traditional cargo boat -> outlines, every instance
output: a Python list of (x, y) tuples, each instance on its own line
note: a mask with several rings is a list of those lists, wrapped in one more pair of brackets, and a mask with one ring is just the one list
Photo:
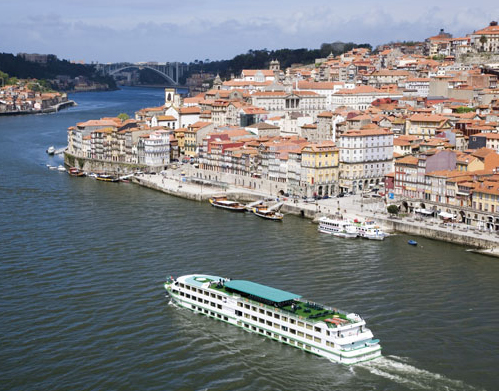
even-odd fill
[(175, 279), (171, 276), (163, 285), (174, 303), (200, 314), (238, 326), (246, 330), (304, 350), (343, 364), (353, 364), (381, 357), (381, 347), (378, 340), (373, 338), (373, 333), (366, 326), (366, 322), (358, 315), (304, 300), (299, 295), (246, 280), (233, 280), (216, 276), (200, 274), (182, 276)]
[(87, 174), (83, 171), (75, 167), (71, 167), (68, 171), (69, 175), (77, 177), (85, 177), (86, 175)]
[(100, 181), (111, 182), (119, 182), (119, 178), (115, 177), (111, 175), (103, 174), (97, 174), (95, 178)]
[(212, 206), (230, 210), (233, 211), (242, 212), (246, 211), (245, 205), (235, 201), (229, 200), (225, 196), (221, 196), (219, 197), (214, 197), (209, 199), (209, 201)]
[(284, 215), (278, 211), (283, 204), (282, 202), (277, 204), (270, 207), (263, 205), (259, 205), (252, 208), (253, 213), (258, 216), (267, 219), (275, 221), (282, 221)]
[(356, 238), (358, 235), (356, 228), (352, 223), (347, 220), (331, 219), (327, 217), (321, 217), (319, 220), (319, 226), (318, 228), (319, 232), (325, 233), (344, 238)]

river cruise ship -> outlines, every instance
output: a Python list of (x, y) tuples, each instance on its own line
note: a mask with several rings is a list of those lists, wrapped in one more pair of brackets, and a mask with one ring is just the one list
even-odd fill
[(383, 231), (373, 220), (367, 220), (362, 223), (355, 223), (355, 225), (357, 232), (360, 237), (372, 240), (385, 240), (383, 239), (389, 235)]
[(325, 233), (344, 238), (357, 238), (358, 234), (356, 227), (352, 223), (347, 220), (332, 219), (327, 217), (321, 217), (319, 220), (319, 226), (318, 228), (319, 232)]
[(181, 276), (175, 279), (171, 276), (165, 283), (165, 288), (174, 303), (200, 314), (232, 324), (250, 332), (256, 333), (339, 363), (350, 365), (381, 357), (381, 347), (378, 340), (373, 338), (373, 333), (366, 326), (366, 322), (358, 315), (304, 300), (299, 295), (245, 280), (233, 280), (211, 275), (198, 274)]

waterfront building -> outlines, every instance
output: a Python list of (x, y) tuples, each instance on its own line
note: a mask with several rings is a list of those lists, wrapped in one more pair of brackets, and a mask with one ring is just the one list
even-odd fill
[(165, 168), (170, 162), (169, 132), (164, 130), (158, 130), (148, 134), (140, 135), (137, 145), (137, 151), (138, 159), (137, 163), (146, 165), (152, 167)]
[(339, 148), (331, 141), (323, 141), (316, 143), (311, 143), (304, 146), (301, 150), (301, 159), (302, 175), (301, 183), (306, 189), (306, 195), (310, 197), (315, 195), (320, 196), (337, 194), (338, 190), (339, 164)]
[(349, 191), (355, 192), (364, 190), (371, 186), (379, 185), (383, 180), (386, 174), (391, 173), (393, 165), (392, 161), (393, 157), (393, 134), (389, 129), (381, 128), (373, 124), (358, 130), (349, 130), (342, 133), (338, 140), (338, 144), (340, 149), (340, 172), (339, 181), (340, 191), (344, 192)]

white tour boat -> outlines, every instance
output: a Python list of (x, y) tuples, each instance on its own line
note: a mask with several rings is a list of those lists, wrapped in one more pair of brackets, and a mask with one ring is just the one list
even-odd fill
[(319, 220), (319, 232), (330, 234), (340, 237), (345, 238), (356, 238), (358, 235), (356, 228), (350, 221), (344, 220), (333, 219), (326, 217), (321, 217)]
[(174, 303), (200, 314), (238, 326), (246, 330), (304, 350), (342, 364), (353, 364), (381, 357), (381, 347), (378, 340), (373, 338), (373, 333), (366, 327), (366, 323), (359, 315), (324, 306), (301, 299), (299, 295), (245, 280), (233, 280), (211, 275), (198, 274), (181, 276), (175, 279), (171, 276), (163, 285)]
[(357, 223), (356, 228), (358, 236), (372, 240), (383, 240), (388, 234), (381, 230), (381, 228), (372, 220), (367, 220), (362, 223)]

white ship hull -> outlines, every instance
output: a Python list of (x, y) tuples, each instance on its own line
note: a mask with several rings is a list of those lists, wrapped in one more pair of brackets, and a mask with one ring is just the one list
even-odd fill
[[(371, 360), (381, 356), (381, 347), (378, 340), (374, 340), (372, 333), (366, 326), (365, 322), (358, 315), (339, 312), (329, 319), (318, 320), (294, 313), (282, 308), (265, 304), (242, 296), (236, 293), (227, 293), (222, 289), (216, 288), (216, 281), (229, 281), (216, 276), (200, 275), (189, 275), (165, 282), (165, 288), (173, 301), (178, 305), (209, 317), (229, 323), (242, 328), (247, 331), (256, 333), (328, 359), (332, 361), (348, 365)], [(313, 304), (314, 308), (319, 308), (325, 312), (335, 313), (332, 309)], [(301, 301), (293, 302), (305, 307), (312, 304)]]

